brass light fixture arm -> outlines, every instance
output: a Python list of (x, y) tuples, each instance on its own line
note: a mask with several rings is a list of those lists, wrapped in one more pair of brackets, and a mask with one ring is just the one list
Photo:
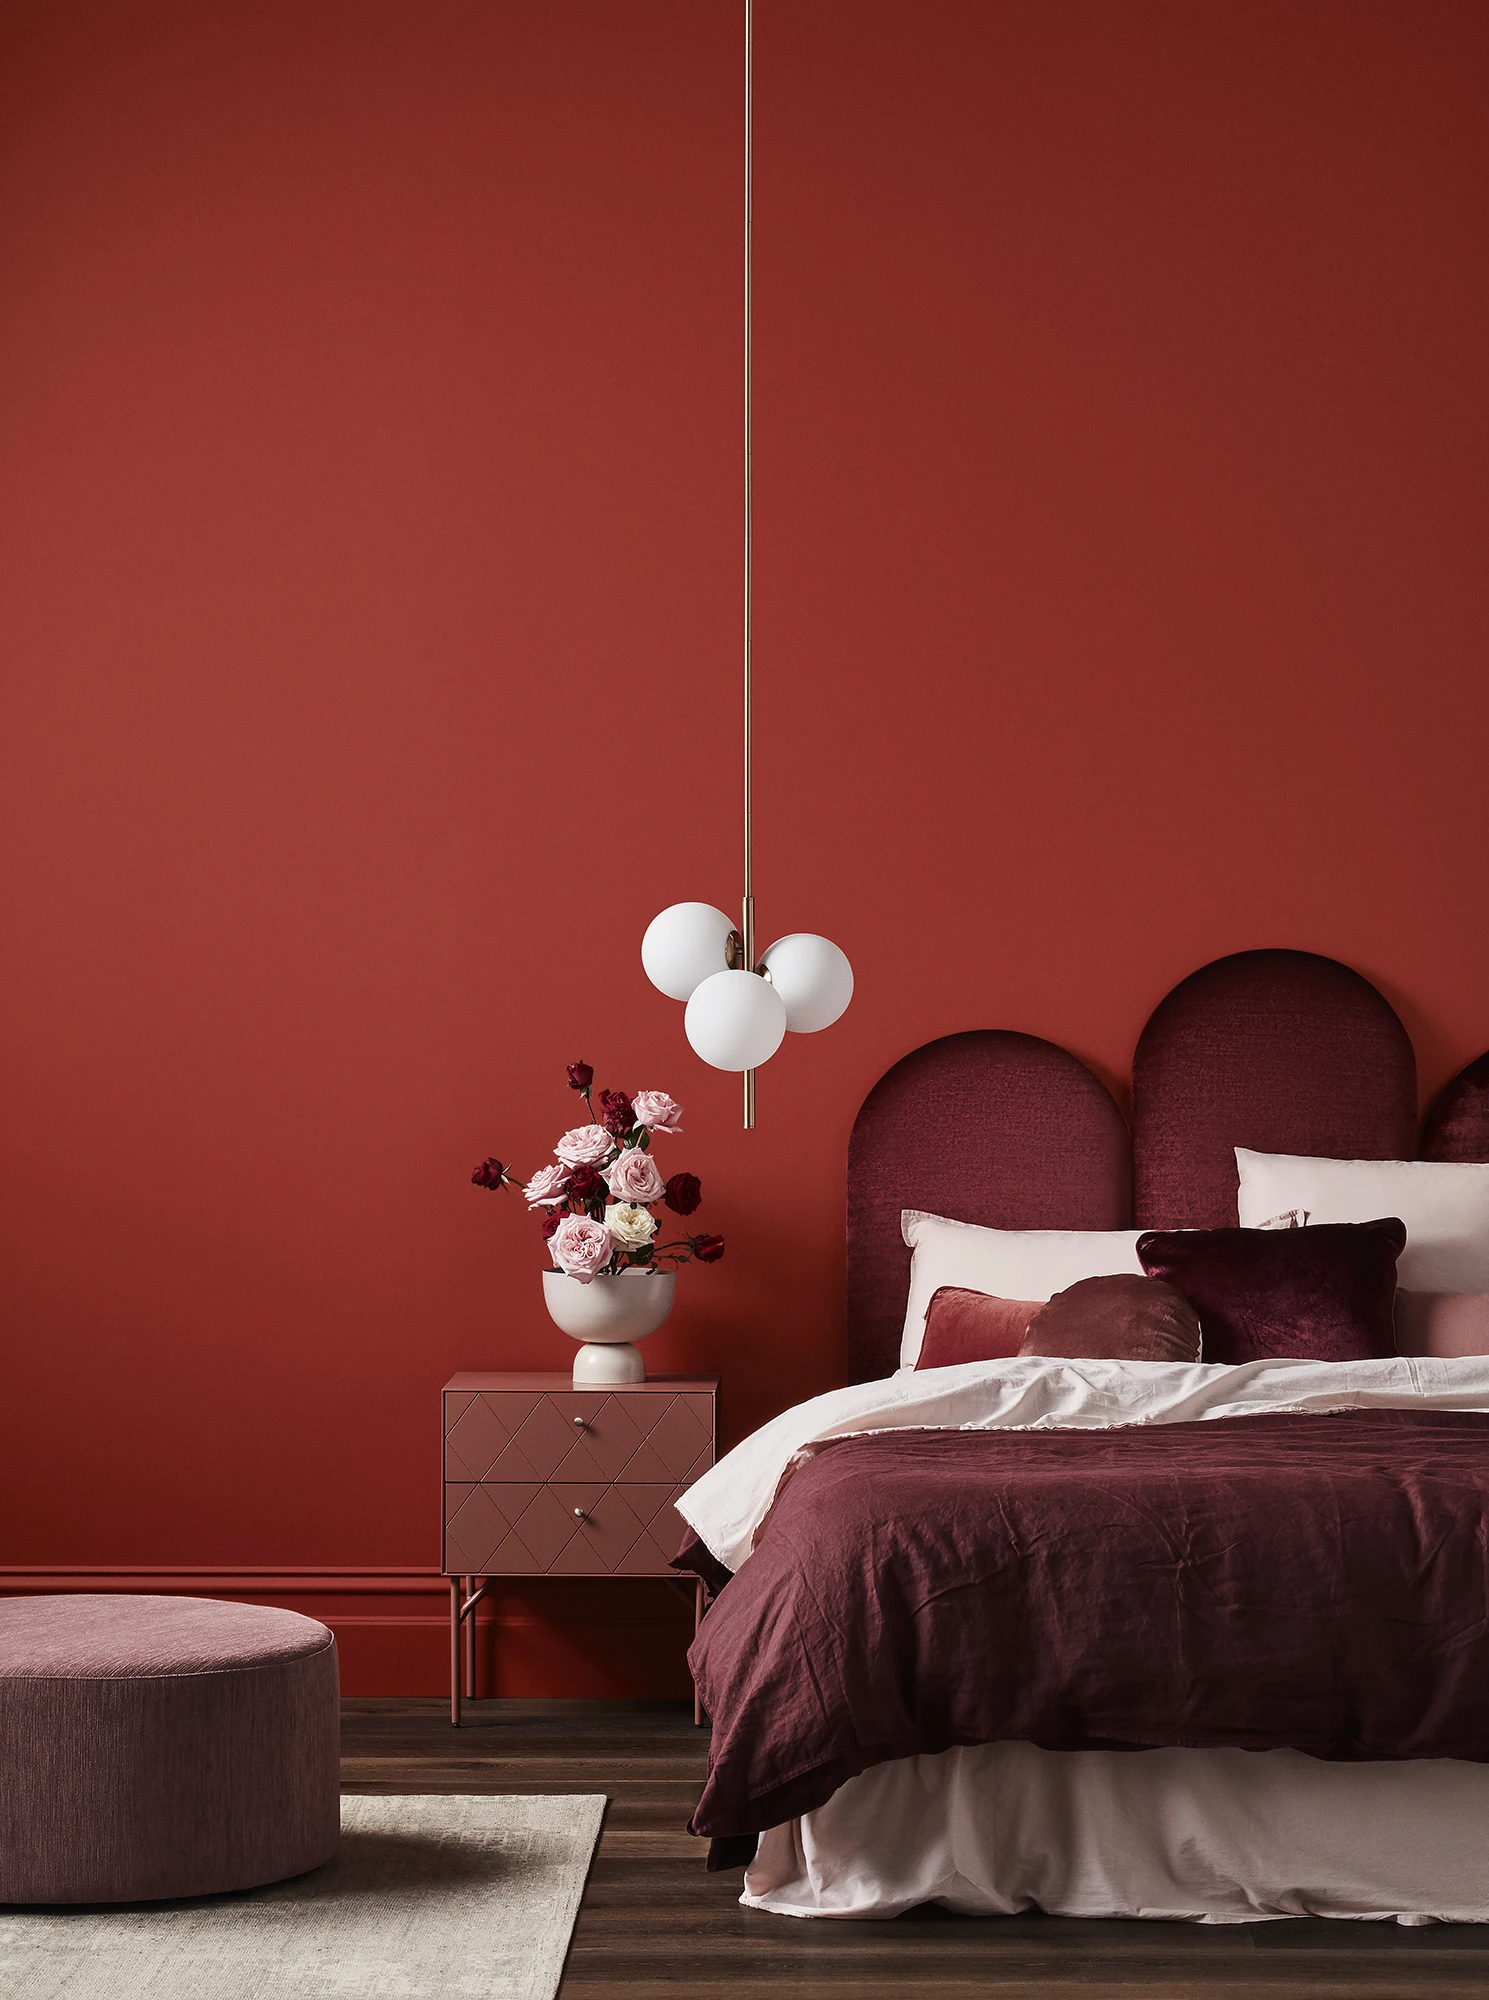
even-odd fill
[[(752, 333), (753, 311), (752, 276), (752, 88), (753, 0), (744, 0), (744, 113), (743, 432), (744, 516), (743, 574), (743, 888), (741, 938), (743, 968), (755, 969), (755, 932), (752, 884), (752, 573), (753, 551), (752, 413)], [(743, 1072), (743, 1127), (753, 1129), (756, 1122), (756, 1073), (751, 1067)]]

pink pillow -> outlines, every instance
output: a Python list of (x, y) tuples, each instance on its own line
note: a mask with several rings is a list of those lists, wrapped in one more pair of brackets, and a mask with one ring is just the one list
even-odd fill
[(965, 1288), (942, 1286), (935, 1291), (928, 1306), (923, 1342), (915, 1366), (918, 1370), (1015, 1357), (1031, 1320), (1040, 1307), (1040, 1302), (1006, 1300)]
[(1395, 1301), (1395, 1330), (1397, 1349), (1403, 1355), (1442, 1358), (1489, 1354), (1489, 1296), (1413, 1291), (1398, 1288)]

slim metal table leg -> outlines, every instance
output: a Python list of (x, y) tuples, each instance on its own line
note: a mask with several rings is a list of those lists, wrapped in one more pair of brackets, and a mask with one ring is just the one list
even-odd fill
[[(476, 1699), (476, 1617), (473, 1607), (466, 1616), (465, 1652), (466, 1668), (466, 1693), (472, 1699)], [(472, 1575), (465, 1579), (468, 1600), (474, 1593), (478, 1579)]]
[[(700, 1577), (695, 1582), (695, 1618), (694, 1635), (696, 1641), (703, 1614), (704, 1584)], [(694, 1686), (694, 1727), (701, 1727), (703, 1720), (701, 1701), (695, 1679)]]
[(457, 1728), (461, 1726), (461, 1651), (460, 1647), (461, 1607), (461, 1579), (453, 1574), (450, 1578), (451, 1604), (451, 1725)]

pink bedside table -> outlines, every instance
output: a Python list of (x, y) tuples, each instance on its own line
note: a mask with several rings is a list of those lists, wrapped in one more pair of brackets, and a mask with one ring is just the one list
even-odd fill
[[(522, 1576), (659, 1577), (689, 1587), (668, 1565), (682, 1538), (683, 1526), (672, 1502), (715, 1461), (717, 1381), (715, 1377), (660, 1376), (632, 1384), (578, 1390), (564, 1373), (460, 1373), (443, 1390), (443, 1470), (442, 1569), (451, 1583), (451, 1722), (460, 1726), (462, 1693), (475, 1698), (474, 1609), (493, 1578)], [(702, 1613), (703, 1584), (692, 1585), (696, 1628)], [(465, 1626), (464, 1673), (460, 1636)], [(695, 1692), (695, 1721), (702, 1720)]]

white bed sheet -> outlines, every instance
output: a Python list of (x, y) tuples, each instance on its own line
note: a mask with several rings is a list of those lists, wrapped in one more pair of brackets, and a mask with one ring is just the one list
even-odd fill
[(748, 1559), (783, 1475), (799, 1453), (815, 1441), (867, 1432), (912, 1428), (979, 1429), (1099, 1428), (1231, 1418), (1267, 1412), (1326, 1413), (1374, 1407), (1489, 1411), (1489, 1356), (1332, 1362), (1281, 1359), (1239, 1365), (1095, 1361), (1032, 1356), (923, 1371), (903, 1370), (881, 1380), (832, 1391), (786, 1410), (732, 1450), (682, 1495), (677, 1509), (718, 1559), (734, 1572)]
[(1008, 1915), (1030, 1910), (1075, 1917), (1171, 1919), (1227, 1924), (1309, 1915), (1408, 1922), (1489, 1922), (1489, 1767), (1451, 1760), (1351, 1764), (1322, 1762), (1294, 1750), (1160, 1749), (1143, 1752), (1050, 1752), (1012, 1741), (880, 1764), (846, 1783), (824, 1807), (764, 1833), (740, 1900), (749, 1907), (798, 1917), (887, 1918), (931, 1900), (963, 1915)]

